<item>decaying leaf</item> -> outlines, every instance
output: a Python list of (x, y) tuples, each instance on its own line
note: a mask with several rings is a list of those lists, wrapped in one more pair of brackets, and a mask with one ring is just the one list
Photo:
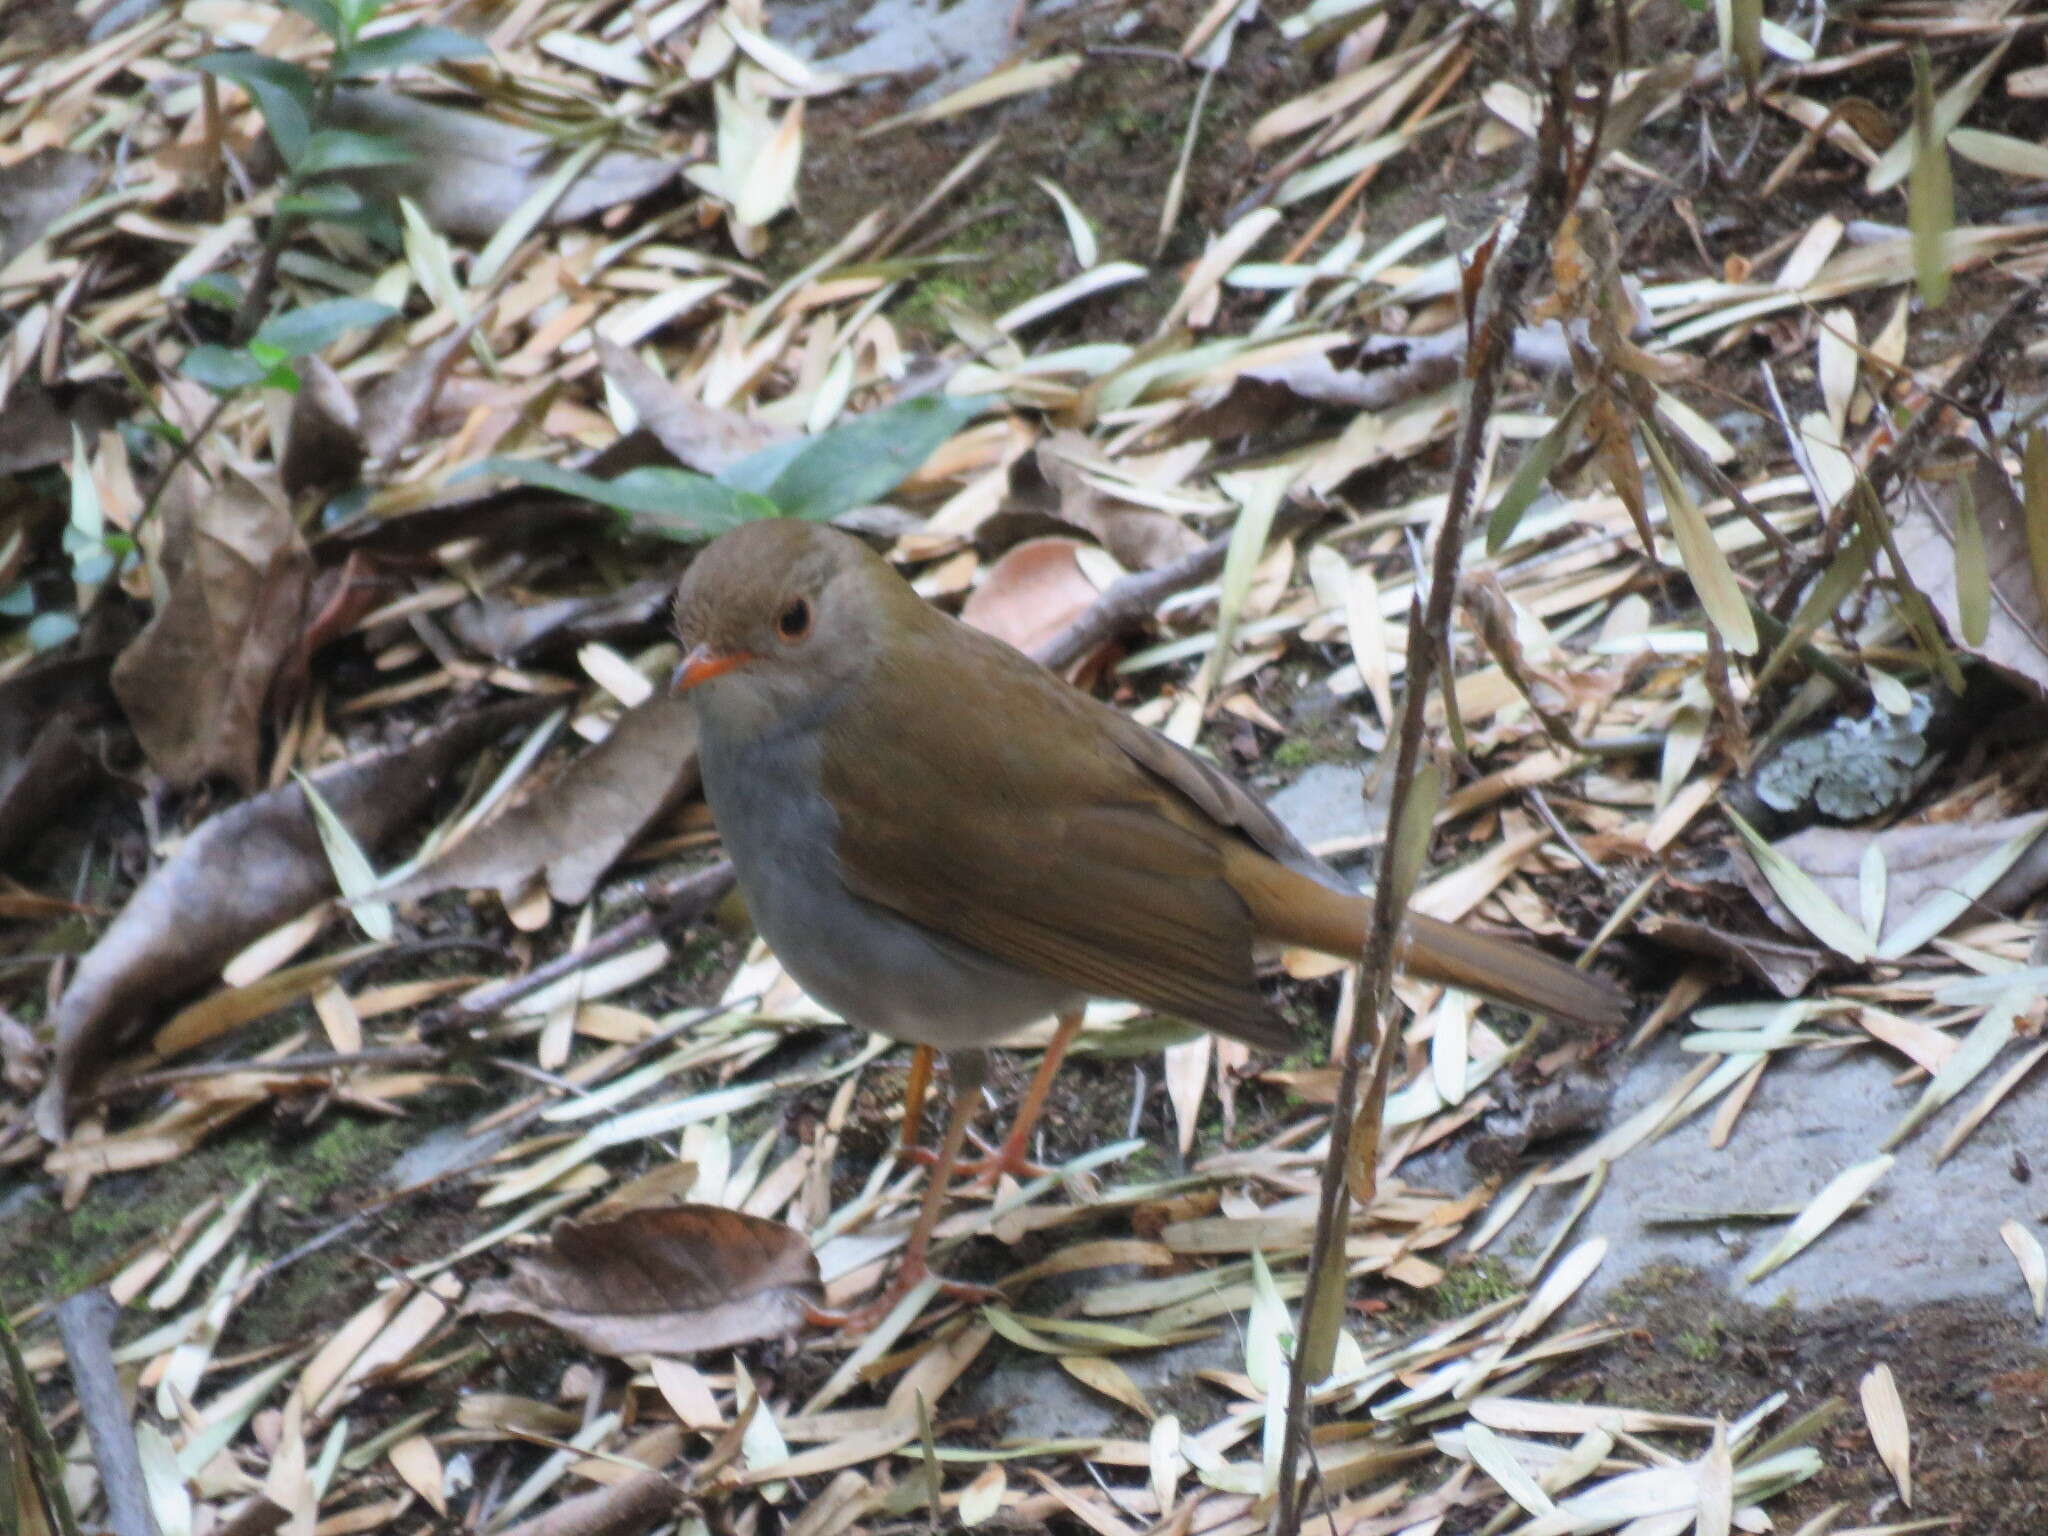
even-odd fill
[(45, 228), (76, 208), (99, 173), (99, 166), (91, 157), (56, 148), (44, 148), (0, 169), (0, 268), (5, 268), (15, 256), (41, 236)]
[[(1102, 590), (1082, 566), (1091, 548), (1072, 538), (1029, 539), (1011, 548), (992, 565), (969, 596), (959, 615), (964, 622), (1002, 639), (1027, 654), (1058, 634), (1092, 607)], [(1108, 564), (1108, 557), (1095, 550), (1094, 556)]]
[[(109, 1062), (120, 1044), (255, 939), (335, 892), (334, 878), (304, 794), (293, 783), (235, 805), (202, 824), (147, 878), (83, 959), (52, 1015), (56, 1044), (54, 1073), (37, 1104), (37, 1126), (52, 1142), (64, 1139), (67, 1099)], [(312, 776), (325, 798), (365, 849), (380, 849), (422, 809), (444, 778), (510, 725), (535, 713), (533, 701), (517, 701), (472, 714), (398, 749), (331, 766)]]
[[(1881, 849), (1886, 872), (1883, 915), (1876, 952), (1894, 956), (1902, 936), (1917, 934), (1928, 921), (1945, 916), (1938, 927), (1917, 942), (1923, 942), (1969, 912), (2010, 912), (2048, 882), (2048, 842), (2040, 839), (2041, 819), (2035, 815), (1984, 822), (1942, 822), (1873, 831), (1812, 827), (1772, 846), (1843, 913), (1862, 909), (1863, 857), (1873, 843)], [(1775, 924), (1791, 935), (1805, 932), (1752, 861), (1737, 856), (1744, 881)]]
[(453, 888), (491, 887), (510, 902), (541, 873), (554, 900), (573, 905), (583, 902), (625, 847), (697, 787), (696, 716), (687, 701), (661, 690), (621, 716), (605, 740), (588, 751), (532, 796), (468, 837), (384, 896), (387, 901), (402, 901)]
[(190, 785), (218, 772), (248, 789), (259, 781), (268, 704), (297, 653), (312, 572), (311, 557), (288, 508), (242, 477), (228, 474), (209, 488), (187, 473), (166, 501), (163, 565), (170, 593), (150, 623), (113, 665), (113, 687), (153, 767), (174, 785)]
[(715, 1206), (685, 1205), (636, 1211), (612, 1220), (558, 1224), (543, 1254), (516, 1261), (509, 1281), (475, 1288), (465, 1310), (485, 1314), (516, 1314), (534, 1317), (569, 1334), (585, 1347), (614, 1356), (685, 1356), (790, 1332), (822, 1298), (817, 1261), (804, 1237), (787, 1226)]
[[(549, 135), (478, 113), (435, 104), (383, 87), (341, 89), (331, 102), (331, 121), (345, 129), (388, 136), (412, 151), (411, 161), (342, 172), (340, 177), (368, 195), (410, 198), (432, 227), (450, 237), (482, 243), (498, 232), (548, 180), (565, 153)], [(545, 226), (578, 222), (599, 210), (646, 195), (681, 174), (679, 161), (615, 148), (595, 157), (544, 214)]]
[(1917, 584), (1935, 607), (1951, 640), (2037, 693), (2048, 697), (2048, 614), (2034, 576), (2024, 508), (2002, 466), (1981, 452), (1971, 453), (1968, 483), (1989, 582), (1985, 632), (1980, 643), (1966, 640), (1964, 580), (1971, 562), (1958, 560), (1960, 484), (1917, 486), (1895, 526), (1899, 549)]

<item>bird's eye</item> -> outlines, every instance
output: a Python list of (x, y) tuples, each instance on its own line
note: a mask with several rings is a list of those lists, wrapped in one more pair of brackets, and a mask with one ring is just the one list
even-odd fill
[(810, 604), (804, 598), (798, 597), (790, 601), (778, 616), (776, 623), (777, 632), (783, 640), (792, 642), (800, 640), (809, 632), (812, 620)]

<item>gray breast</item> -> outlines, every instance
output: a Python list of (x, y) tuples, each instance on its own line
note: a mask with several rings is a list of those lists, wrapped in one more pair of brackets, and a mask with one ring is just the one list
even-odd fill
[(837, 815), (817, 788), (817, 738), (808, 732), (732, 750), (707, 722), (701, 746), (704, 790), (757, 927), (785, 968), (811, 996), (852, 1024), (910, 1042), (946, 1049), (993, 1045), (1029, 1023), (1078, 1005), (1084, 998), (1070, 988), (1024, 971), (923, 927), (849, 892), (840, 878), (835, 851)]

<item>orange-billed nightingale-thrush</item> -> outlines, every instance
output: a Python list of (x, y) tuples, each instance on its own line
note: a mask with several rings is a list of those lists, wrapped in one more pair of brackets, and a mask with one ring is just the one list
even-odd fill
[[(951, 1067), (954, 1100), (917, 1223), (888, 1302), (925, 1276), (928, 1239), (980, 1093), (987, 1047), (1049, 1015), (1060, 1023), (1011, 1133), (984, 1171), (1024, 1170), (1029, 1131), (1087, 999), (1129, 1000), (1264, 1048), (1287, 1049), (1296, 1037), (1259, 988), (1254, 957), (1264, 945), (1295, 945), (1353, 959), (1364, 946), (1371, 903), (1292, 836), (1262, 802), (1199, 757), (923, 601), (887, 562), (853, 536), (800, 520), (762, 520), (722, 534), (694, 559), (675, 596), (675, 622), (685, 653), (673, 683), (697, 703), (703, 788), (757, 928), (796, 982), (848, 1022), (921, 1047), (914, 1069), (944, 1051)], [(1623, 1022), (1627, 999), (1617, 986), (1530, 948), (1411, 913), (1398, 959), (1411, 974), (1589, 1027)]]

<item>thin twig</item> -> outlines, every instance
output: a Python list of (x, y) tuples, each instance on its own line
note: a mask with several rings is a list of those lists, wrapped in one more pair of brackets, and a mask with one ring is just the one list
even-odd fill
[[(1474, 308), (1470, 390), (1459, 425), (1451, 485), (1436, 542), (1426, 611), (1410, 625), (1402, 720), (1398, 734), (1388, 826), (1400, 827), (1415, 780), (1438, 647), (1434, 638), (1447, 633), (1464, 539), (1493, 404), (1511, 351), (1517, 305), (1562, 224), (1572, 191), (1570, 137), (1573, 67), (1590, 20), (1590, 6), (1574, 10), (1572, 43), (1551, 76), (1537, 138), (1530, 194), (1511, 237), (1488, 265)], [(1330, 1123), (1330, 1139), (1321, 1175), (1316, 1227), (1292, 1366), (1273, 1529), (1277, 1536), (1299, 1536), (1308, 1484), (1299, 1471), (1309, 1427), (1308, 1350), (1324, 1284), (1344, 1284), (1344, 1269), (1329, 1262), (1348, 1229), (1348, 1175), (1353, 1127), (1377, 1119), (1370, 1104), (1360, 1107), (1361, 1078), (1369, 1057), (1391, 1058), (1391, 1052), (1374, 1050), (1391, 1025), (1387, 1016), (1396, 940), (1402, 914), (1394, 901), (1376, 901), (1358, 981), (1362, 1016), (1375, 1026), (1345, 1052)], [(1385, 1090), (1376, 1072), (1374, 1088)]]

